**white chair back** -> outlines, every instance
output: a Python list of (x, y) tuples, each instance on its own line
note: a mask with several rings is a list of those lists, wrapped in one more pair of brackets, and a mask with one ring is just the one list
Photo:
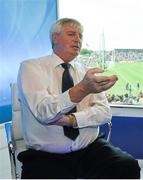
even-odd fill
[[(12, 133), (11, 135), (14, 152), (15, 163), (15, 167), (11, 167), (14, 168), (15, 168), (15, 173), (17, 174), (12, 174), (12, 177), (16, 178), (20, 178), (21, 174), (21, 163), (17, 158), (18, 153), (22, 152), (22, 151), (26, 150), (26, 145), (25, 147), (24, 141), (22, 129), (22, 112), (20, 103), (18, 97), (18, 90), (17, 85), (18, 84), (14, 83), (12, 84), (11, 85), (11, 89), (12, 105), (12, 127), (11, 129)], [(15, 176), (17, 177), (14, 177)]]

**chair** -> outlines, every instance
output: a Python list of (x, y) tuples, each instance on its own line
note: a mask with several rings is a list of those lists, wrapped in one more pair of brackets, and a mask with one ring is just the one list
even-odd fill
[[(12, 106), (12, 121), (11, 123), (7, 123), (6, 122), (5, 127), (7, 138), (8, 147), (9, 151), (11, 167), (11, 174), (13, 179), (19, 179), (21, 176), (21, 163), (17, 158), (18, 153), (22, 152), (22, 151), (26, 150), (26, 146), (24, 143), (23, 135), (22, 130), (22, 123), (21, 125), (22, 113), (20, 103), (18, 99), (18, 94), (17, 85), (18, 84), (14, 83), (12, 85), (11, 83), (11, 88)], [(110, 122), (107, 127), (107, 125), (106, 124), (103, 128), (103, 130), (101, 126), (101, 131), (105, 132), (105, 134), (108, 142), (109, 140), (110, 142), (112, 124)]]
[(26, 146), (25, 146), (23, 137), (21, 121), (21, 110), (20, 103), (18, 99), (18, 94), (17, 85), (18, 84), (14, 83), (12, 85), (11, 83), (11, 88), (12, 106), (12, 122), (10, 123), (5, 124), (5, 126), (7, 138), (8, 147), (9, 151), (11, 167), (11, 174), (13, 179), (17, 179), (21, 177), (21, 163), (17, 158), (18, 153), (22, 151), (26, 150)]

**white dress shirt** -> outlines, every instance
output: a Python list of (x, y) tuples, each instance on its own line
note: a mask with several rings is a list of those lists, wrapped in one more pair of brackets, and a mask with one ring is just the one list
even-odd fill
[[(94, 141), (97, 137), (99, 133), (99, 125), (106, 123), (111, 121), (111, 112), (109, 107), (108, 102), (104, 93), (92, 94), (87, 96), (78, 104), (71, 102), (69, 95), (69, 90), (63, 93), (61, 91), (62, 79), (62, 75), (64, 70), (60, 64), (63, 63), (63, 60), (53, 53), (52, 55), (36, 59), (25, 61), (22, 62), (19, 70), (17, 83), (18, 85), (19, 97), (21, 102), (23, 115), (22, 120), (23, 130), (25, 142), (27, 146), (34, 149), (39, 150), (56, 153), (64, 153), (78, 150), (84, 148)], [(73, 114), (76, 116), (78, 127), (81, 134), (73, 141), (64, 135), (62, 126), (54, 125), (49, 125), (49, 123), (57, 120), (63, 116), (66, 113), (71, 110), (75, 106), (77, 106), (77, 112)], [(71, 61), (72, 68), (70, 68), (71, 74), (74, 80), (74, 84), (76, 84), (83, 79), (87, 69), (81, 64), (74, 62), (75, 60)]]

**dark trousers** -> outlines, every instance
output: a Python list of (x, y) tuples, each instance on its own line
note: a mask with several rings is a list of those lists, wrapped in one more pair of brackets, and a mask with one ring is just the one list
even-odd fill
[(22, 173), (21, 178), (24, 179), (140, 179), (140, 168), (137, 161), (132, 156), (127, 153), (122, 151), (118, 148), (114, 147), (106, 141), (103, 137), (100, 137), (91, 144), (86, 148), (78, 151), (64, 154), (59, 154), (51, 153), (29, 149), (29, 150), (22, 152), (18, 155), (18, 159), (22, 162)]

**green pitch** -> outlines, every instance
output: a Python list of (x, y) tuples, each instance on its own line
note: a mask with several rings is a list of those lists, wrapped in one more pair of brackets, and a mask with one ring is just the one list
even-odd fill
[[(117, 95), (121, 95), (129, 91), (126, 90), (126, 85), (128, 82), (131, 86), (131, 94), (133, 95), (137, 95), (139, 91), (143, 90), (143, 62), (123, 62), (117, 63), (117, 62), (109, 65), (109, 67), (104, 74), (110, 75), (115, 74), (117, 75), (119, 79), (115, 85), (109, 90), (108, 89), (108, 93), (114, 94)], [(138, 89), (137, 84), (138, 82), (140, 86)]]

